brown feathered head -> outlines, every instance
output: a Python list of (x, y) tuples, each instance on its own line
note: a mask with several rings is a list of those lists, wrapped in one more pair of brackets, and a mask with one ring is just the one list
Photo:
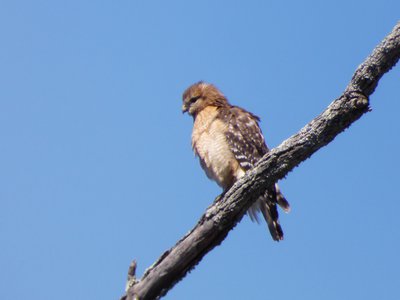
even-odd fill
[(203, 109), (208, 106), (214, 106), (221, 107), (229, 105), (229, 104), (226, 98), (214, 85), (210, 84), (201, 81), (188, 87), (183, 94), (183, 100), (182, 111), (183, 113), (187, 112), (194, 117)]

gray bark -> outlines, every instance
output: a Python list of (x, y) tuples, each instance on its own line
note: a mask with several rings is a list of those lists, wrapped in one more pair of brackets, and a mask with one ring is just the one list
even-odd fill
[(261, 159), (255, 168), (250, 171), (240, 180), (234, 184), (230, 190), (217, 198), (200, 219), (195, 227), (166, 252), (149, 268), (145, 272), (140, 280), (136, 280), (134, 272), (136, 265), (135, 261), (131, 266), (128, 276), (127, 293), (121, 299), (156, 299), (164, 295), (192, 269), (196, 266), (205, 255), (224, 240), (228, 233), (241, 219), (250, 206), (266, 188), (285, 176), (294, 168), (318, 150), (332, 141), (336, 136), (347, 128), (369, 110), (369, 97), (374, 91), (381, 77), (395, 65), (400, 57), (400, 23), (398, 23), (390, 34), (376, 47), (371, 55), (358, 67), (343, 94), (329, 105), (326, 110), (306, 125), (297, 133), (269, 152)]

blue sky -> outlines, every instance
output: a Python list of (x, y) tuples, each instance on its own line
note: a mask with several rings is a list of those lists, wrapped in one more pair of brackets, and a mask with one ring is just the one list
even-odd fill
[[(296, 132), (342, 93), (356, 68), (399, 20), (400, 1), (221, 1), (2, 1), (0, 12), (0, 138), (0, 299), (49, 299), (116, 299), (123, 293), (128, 265), (133, 258), (138, 260), (138, 276), (191, 228), (220, 191), (217, 185), (207, 179), (191, 151), (190, 140), (192, 119), (180, 112), (182, 91), (191, 83), (202, 79), (216, 84), (232, 102), (259, 115), (268, 146), (274, 147)], [(293, 207), (290, 214), (281, 213), (281, 223), (285, 232), (285, 241), (273, 242), (265, 225), (254, 224), (246, 216), (222, 244), (211, 253), (164, 298), (167, 299), (398, 299), (400, 282), (399, 185), (399, 65), (383, 78), (371, 99), (372, 111), (281, 181), (281, 188)]]

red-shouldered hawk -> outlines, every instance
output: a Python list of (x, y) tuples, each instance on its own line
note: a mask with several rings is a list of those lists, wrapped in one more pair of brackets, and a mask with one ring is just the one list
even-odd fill
[[(231, 105), (223, 94), (213, 85), (201, 81), (190, 86), (183, 94), (183, 102), (182, 111), (187, 112), (193, 116), (194, 122), (192, 136), (192, 143), (193, 149), (208, 177), (215, 181), (226, 191), (250, 169), (254, 166), (261, 157), (269, 151), (266, 145), (258, 123), (260, 119), (251, 113), (239, 107)], [(262, 213), (267, 223), (273, 239), (278, 241), (283, 239), (283, 232), (278, 219), (277, 204), (287, 211), (291, 210), (289, 204), (280, 191), (278, 185), (276, 184), (267, 189), (265, 194), (252, 205), (248, 211), (250, 218), (258, 222), (258, 211)]]

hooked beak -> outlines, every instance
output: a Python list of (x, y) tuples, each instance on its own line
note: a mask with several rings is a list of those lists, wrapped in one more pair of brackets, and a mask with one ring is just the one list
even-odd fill
[(188, 112), (188, 108), (189, 109), (187, 105), (185, 104), (183, 104), (182, 107), (182, 113), (184, 113)]

